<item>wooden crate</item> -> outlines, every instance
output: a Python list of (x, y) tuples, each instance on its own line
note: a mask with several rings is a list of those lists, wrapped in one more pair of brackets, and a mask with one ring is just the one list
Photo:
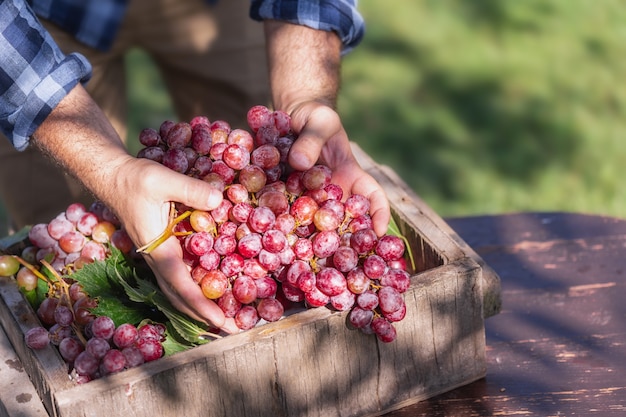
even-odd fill
[(155, 416), (287, 416), (376, 416), (428, 398), (481, 378), (486, 374), (484, 318), (497, 313), (500, 307), (499, 278), (466, 244), (389, 169), (376, 164), (355, 145), (354, 150), (363, 166), (378, 179), (388, 193), (396, 220), (409, 240), (419, 267), (405, 296), (407, 307), (406, 318), (397, 324), (398, 337), (393, 343), (379, 343), (374, 336), (346, 327), (347, 312), (334, 312), (326, 308), (306, 310), (278, 321), (82, 385), (76, 385), (68, 379), (66, 366), (54, 347), (34, 352), (24, 345), (23, 332), (39, 323), (32, 310), (8, 277), (0, 281), (0, 321), (50, 415), (66, 417)]

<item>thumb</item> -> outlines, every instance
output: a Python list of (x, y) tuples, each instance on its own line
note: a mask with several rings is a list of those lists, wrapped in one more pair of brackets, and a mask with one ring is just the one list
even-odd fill
[(223, 191), (200, 179), (192, 178), (182, 174), (171, 175), (170, 169), (167, 185), (160, 184), (169, 191), (169, 200), (181, 203), (192, 208), (203, 210), (212, 210), (219, 206), (223, 199)]
[(292, 115), (292, 124), (299, 136), (292, 146), (289, 155), (289, 163), (294, 169), (301, 170), (306, 170), (310, 168), (319, 160), (326, 142), (337, 134), (341, 130), (341, 125), (337, 113), (328, 107), (317, 104), (313, 109), (309, 108), (299, 109)]

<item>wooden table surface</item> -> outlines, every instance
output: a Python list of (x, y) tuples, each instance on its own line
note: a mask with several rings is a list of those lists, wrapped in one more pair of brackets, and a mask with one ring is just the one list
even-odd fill
[(487, 363), (487, 376), (479, 381), (407, 408), (388, 414), (389, 417), (412, 416), (593, 416), (626, 416), (626, 220), (595, 216), (561, 213), (522, 214), (446, 219), (447, 223), (499, 274), (502, 282), (502, 313), (486, 319)]
[[(624, 277), (626, 269), (626, 220), (567, 213), (529, 213), (521, 214), (445, 219), (448, 223), (499, 275), (502, 281), (502, 312), (486, 320), (488, 375), (479, 381), (409, 407), (387, 414), (388, 417), (423, 416), (581, 416), (596, 415), (602, 417), (626, 415), (626, 295)], [(0, 345), (3, 356), (0, 366), (0, 416), (43, 416), (41, 406), (26, 385), (17, 358), (11, 355), (8, 347)], [(6, 339), (0, 331), (0, 343)]]

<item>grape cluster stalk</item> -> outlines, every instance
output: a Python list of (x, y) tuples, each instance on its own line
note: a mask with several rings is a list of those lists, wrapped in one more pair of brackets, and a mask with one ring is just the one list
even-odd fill
[(165, 239), (176, 236), (180, 243), (193, 280), (207, 298), (215, 300), (227, 317), (232, 318), (240, 329), (247, 330), (263, 321), (272, 322), (280, 319), (294, 303), (302, 303), (308, 308), (325, 306), (340, 311), (349, 311), (350, 324), (366, 333), (375, 334), (382, 342), (392, 342), (397, 336), (394, 324), (405, 317), (406, 305), (402, 295), (410, 286), (410, 276), (407, 270), (404, 241), (398, 236), (387, 234), (379, 238), (373, 230), (369, 200), (362, 195), (352, 194), (345, 198), (341, 187), (331, 182), (332, 172), (328, 166), (318, 164), (305, 171), (292, 170), (287, 163), (288, 153), (297, 136), (292, 129), (289, 115), (280, 110), (272, 111), (263, 105), (251, 107), (247, 114), (248, 129), (233, 128), (225, 121), (199, 116), (188, 122), (164, 121), (158, 129), (146, 128), (140, 132), (139, 140), (143, 147), (136, 156), (150, 159), (180, 173), (206, 182), (223, 192), (224, 198), (220, 206), (208, 212), (176, 204), (171, 223), (163, 235), (139, 250), (149, 252)]

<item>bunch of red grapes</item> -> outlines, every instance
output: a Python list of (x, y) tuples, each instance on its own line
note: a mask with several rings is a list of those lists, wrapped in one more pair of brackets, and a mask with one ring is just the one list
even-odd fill
[(208, 212), (177, 205), (177, 214), (188, 213), (173, 229), (183, 248), (184, 259), (191, 269), (191, 276), (207, 298), (215, 300), (227, 317), (232, 317), (240, 329), (250, 329), (262, 320), (270, 322), (280, 319), (291, 303), (303, 303), (307, 307), (327, 306), (341, 311), (350, 310), (349, 321), (355, 327), (376, 335), (382, 342), (391, 342), (397, 337), (393, 323), (404, 319), (406, 308), (402, 294), (409, 287), (410, 278), (404, 257), (405, 245), (401, 238), (391, 235), (379, 237), (375, 234), (369, 212), (369, 199), (355, 193), (344, 199), (342, 188), (331, 182), (331, 170), (321, 163), (304, 172), (292, 170), (286, 162), (289, 150), (296, 139), (289, 116), (283, 111), (272, 111), (264, 106), (254, 106), (248, 111), (247, 119), (250, 130), (232, 128), (222, 120), (210, 122), (206, 117), (195, 117), (189, 123), (164, 121), (158, 129), (146, 128), (140, 133), (139, 140), (143, 146), (137, 156), (150, 159), (180, 173), (203, 180), (223, 192), (224, 198), (220, 207)]
[(35, 224), (29, 231), (28, 236), (32, 246), (28, 246), (22, 253), (21, 257), (31, 264), (36, 264), (43, 259), (47, 260), (54, 269), (60, 272), (64, 272), (69, 268), (77, 267), (95, 260), (104, 260), (109, 254), (108, 244), (111, 244), (127, 255), (131, 253), (134, 246), (132, 242), (116, 217), (107, 207), (100, 202), (95, 202), (88, 209), (82, 203), (73, 203), (48, 223)]
[(79, 384), (157, 359), (162, 356), (165, 327), (159, 324), (146, 324), (138, 328), (129, 322), (116, 327), (112, 319), (106, 316), (94, 316), (91, 310), (97, 306), (97, 300), (88, 296), (83, 290), (81, 285), (71, 279), (71, 273), (88, 263), (108, 258), (111, 244), (124, 253), (131, 254), (134, 245), (111, 211), (98, 201), (87, 208), (79, 203), (74, 203), (48, 223), (35, 224), (29, 231), (28, 237), (31, 244), (22, 250), (20, 257), (26, 265), (20, 264), (16, 258), (10, 255), (0, 255), (0, 276), (15, 276), (18, 287), (25, 291), (34, 291), (42, 277), (39, 265), (44, 261), (60, 274), (57, 280), (48, 282), (48, 294), (37, 307), (36, 313), (42, 325), (31, 329), (25, 335), (25, 343), (33, 349), (43, 349), (51, 343), (56, 346), (63, 359), (68, 363), (70, 372)]
[(83, 383), (158, 359), (164, 355), (165, 325), (148, 323), (138, 326), (128, 323), (116, 326), (113, 320), (106, 316), (99, 316), (91, 319), (82, 331), (77, 332), (73, 326), (74, 316), (69, 307), (59, 302), (59, 298), (48, 297), (37, 311), (38, 317), (46, 325), (32, 328), (25, 333), (25, 342), (31, 349), (43, 349), (51, 343), (57, 347), (62, 358), (69, 364), (72, 377), (78, 383)]

